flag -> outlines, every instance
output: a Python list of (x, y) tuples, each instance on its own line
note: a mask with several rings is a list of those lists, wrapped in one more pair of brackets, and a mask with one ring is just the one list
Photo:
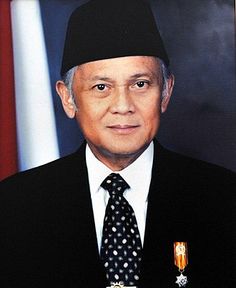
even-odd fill
[(23, 170), (38, 166), (51, 161), (59, 157), (55, 119), (51, 92), (47, 58), (40, 12), (40, 6), (38, 0), (13, 0), (11, 4), (11, 12), (13, 39), (14, 65), (16, 105), (17, 133), (19, 169)]
[(15, 106), (14, 91), (14, 80), (13, 61), (12, 40), (11, 29), (10, 6), (10, 0), (1, 0), (0, 3), (0, 180), (1, 180), (17, 172), (17, 155), (16, 132)]

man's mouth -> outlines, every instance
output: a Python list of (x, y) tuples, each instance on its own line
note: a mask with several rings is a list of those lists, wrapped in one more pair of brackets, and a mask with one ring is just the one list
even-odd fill
[(129, 134), (133, 132), (139, 128), (140, 126), (141, 125), (137, 125), (123, 124), (117, 124), (113, 125), (110, 125), (106, 127), (112, 130), (110, 131), (112, 131), (118, 134)]

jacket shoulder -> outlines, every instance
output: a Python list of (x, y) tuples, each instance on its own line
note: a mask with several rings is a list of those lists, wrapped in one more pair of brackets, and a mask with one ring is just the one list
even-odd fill
[(2, 194), (5, 190), (8, 194), (11, 191), (24, 191), (28, 189), (34, 190), (43, 190), (47, 188), (55, 187), (62, 185), (66, 181), (68, 181), (68, 178), (79, 177), (85, 172), (86, 168), (85, 163), (84, 149), (82, 146), (78, 151), (74, 153), (61, 158), (51, 162), (38, 167), (33, 168), (16, 174), (7, 178), (0, 182), (0, 190)]

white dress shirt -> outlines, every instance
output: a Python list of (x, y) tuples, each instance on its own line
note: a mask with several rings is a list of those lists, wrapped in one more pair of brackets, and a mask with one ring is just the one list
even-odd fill
[(135, 213), (142, 243), (143, 245), (144, 239), (145, 227), (147, 207), (148, 195), (151, 178), (154, 151), (153, 142), (147, 148), (131, 165), (120, 171), (112, 171), (95, 157), (88, 145), (86, 147), (86, 159), (92, 204), (96, 229), (96, 233), (99, 251), (101, 246), (103, 223), (106, 207), (109, 197), (109, 193), (100, 186), (104, 179), (111, 173), (119, 173), (128, 184), (131, 187), (124, 192), (124, 196), (132, 207)]

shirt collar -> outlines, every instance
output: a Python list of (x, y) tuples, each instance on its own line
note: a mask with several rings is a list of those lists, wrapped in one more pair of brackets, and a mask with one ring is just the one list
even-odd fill
[[(111, 173), (119, 173), (125, 180), (130, 186), (133, 191), (140, 191), (140, 186), (149, 187), (151, 176), (152, 166), (153, 162), (154, 148), (153, 142), (151, 142), (147, 148), (134, 162), (124, 169), (120, 171), (113, 171), (96, 158), (87, 143), (86, 146), (86, 161), (88, 172), (89, 181), (90, 187), (91, 197), (100, 190), (100, 186), (104, 179)], [(139, 201), (141, 200), (147, 201), (148, 191), (145, 193), (139, 193), (138, 197)]]

